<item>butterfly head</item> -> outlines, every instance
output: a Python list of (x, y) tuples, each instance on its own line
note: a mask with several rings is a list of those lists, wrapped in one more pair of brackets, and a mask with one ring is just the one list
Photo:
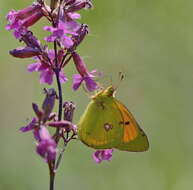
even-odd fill
[(114, 96), (115, 92), (115, 88), (112, 86), (110, 86), (105, 89), (104, 90), (102, 94), (106, 96)]
[(112, 86), (110, 86), (100, 91), (95, 95), (91, 97), (94, 99), (101, 97), (109, 97), (114, 96), (115, 92), (115, 88)]

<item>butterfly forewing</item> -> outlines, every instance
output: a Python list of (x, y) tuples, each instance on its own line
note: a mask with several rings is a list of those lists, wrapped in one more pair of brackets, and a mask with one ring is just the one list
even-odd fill
[(94, 148), (97, 149), (103, 149), (112, 148), (116, 146), (119, 142), (123, 134), (123, 128), (120, 128), (121, 124), (120, 122), (122, 119), (121, 115), (119, 110), (118, 110), (113, 97), (101, 97), (96, 100), (92, 100), (87, 107), (87, 108), (82, 117), (78, 125), (78, 135), (81, 141), (89, 146)]
[(137, 152), (146, 151), (149, 147), (149, 145), (147, 137), (143, 131), (140, 127), (131, 113), (122, 103), (115, 99), (116, 104), (118, 108), (121, 113), (123, 122), (123, 126), (124, 130), (122, 138), (120, 140), (120, 144), (119, 144), (114, 147), (120, 150), (130, 151)]

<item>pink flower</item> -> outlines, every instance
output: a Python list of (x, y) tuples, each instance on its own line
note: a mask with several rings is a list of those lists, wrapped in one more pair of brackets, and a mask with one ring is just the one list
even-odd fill
[[(50, 85), (54, 82), (53, 81), (54, 73), (53, 68), (55, 64), (55, 55), (54, 50), (49, 50), (48, 52), (48, 56), (51, 62), (51, 64), (43, 61), (38, 60), (37, 62), (32, 64), (28, 65), (28, 71), (31, 72), (40, 72), (40, 83), (46, 83)], [(60, 81), (62, 83), (64, 83), (68, 80), (61, 69), (59, 75)], [(35, 59), (37, 60), (36, 56)]]
[(97, 151), (93, 153), (93, 159), (94, 159), (96, 163), (100, 163), (105, 160), (110, 161), (112, 158), (113, 149), (106, 149), (102, 150), (97, 150)]
[(37, 118), (33, 118), (31, 122), (27, 125), (25, 126), (20, 128), (20, 131), (23, 132), (33, 131), (34, 137), (35, 139), (39, 141), (40, 139), (39, 134), (38, 119)]
[(20, 38), (21, 36), (27, 32), (27, 28), (30, 26), (31, 26), (37, 22), (43, 15), (42, 8), (41, 10), (41, 5), (37, 3), (34, 3), (34, 4), (22, 10), (18, 11), (12, 10), (9, 12), (7, 16), (7, 21), (8, 19), (9, 23), (6, 27), (7, 30), (11, 30), (15, 31), (13, 33), (16, 38)]
[(48, 31), (52, 33), (52, 34), (44, 39), (48, 42), (52, 42), (57, 39), (58, 41), (62, 43), (62, 45), (66, 48), (70, 48), (73, 44), (73, 42), (70, 35), (76, 35), (76, 31), (80, 28), (80, 24), (78, 24), (74, 21), (73, 20), (68, 22), (64, 22), (60, 20), (59, 19), (58, 27), (46, 26), (45, 25), (44, 30)]
[(53, 160), (56, 158), (57, 148), (56, 149), (57, 145), (55, 141), (54, 141), (50, 135), (48, 130), (44, 127), (42, 126), (39, 131), (40, 136), (40, 140), (38, 145), (37, 146), (36, 151), (41, 157), (45, 159), (46, 162)]
[(73, 77), (73, 89), (76, 90), (79, 88), (83, 81), (84, 83), (85, 81), (86, 86), (89, 91), (93, 91), (97, 89), (98, 87), (97, 83), (92, 79), (96, 77), (94, 74), (98, 73), (96, 72), (98, 71), (94, 70), (90, 72), (88, 72), (88, 71), (85, 64), (84, 63), (81, 57), (75, 52), (72, 53), (74, 63), (75, 63), (76, 68), (79, 73), (80, 74), (74, 74)]
[(30, 131), (34, 129), (36, 124), (38, 120), (35, 118), (33, 118), (31, 122), (27, 125), (23, 127), (20, 128), (21, 133), (22, 132), (26, 132)]

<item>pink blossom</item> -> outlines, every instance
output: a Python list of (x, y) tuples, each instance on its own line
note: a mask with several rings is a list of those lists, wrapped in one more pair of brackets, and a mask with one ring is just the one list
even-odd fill
[(58, 41), (62, 43), (62, 45), (66, 48), (70, 48), (73, 44), (73, 42), (70, 35), (76, 35), (76, 32), (80, 27), (81, 26), (74, 21), (73, 20), (68, 22), (64, 22), (60, 20), (58, 24), (58, 27), (46, 26), (45, 25), (44, 30), (48, 31), (52, 33), (52, 34), (44, 39), (48, 42), (52, 42), (57, 39)]
[(94, 159), (96, 163), (100, 163), (105, 160), (110, 161), (112, 158), (113, 149), (106, 149), (102, 150), (97, 150), (97, 151), (93, 153), (93, 159)]
[(7, 30), (13, 30), (13, 33), (16, 38), (20, 38), (23, 35), (28, 31), (27, 28), (31, 26), (37, 22), (43, 15), (42, 8), (41, 10), (41, 5), (37, 3), (34, 3), (34, 4), (22, 10), (17, 11), (13, 10), (10, 11), (7, 16), (7, 21), (8, 19), (9, 23), (6, 27)]
[(86, 86), (89, 91), (93, 91), (97, 89), (98, 87), (97, 83), (93, 80), (96, 76), (94, 75), (98, 73), (97, 72), (96, 70), (89, 72), (88, 71), (85, 64), (80, 56), (75, 52), (72, 53), (74, 63), (75, 63), (76, 68), (79, 73), (80, 74), (74, 74), (73, 77), (73, 89), (76, 90), (78, 89), (83, 82), (85, 82)]
[[(28, 71), (31, 72), (40, 72), (40, 83), (46, 83), (50, 85), (53, 83), (54, 72), (53, 69), (55, 62), (55, 55), (54, 50), (49, 50), (48, 52), (48, 56), (51, 62), (52, 63), (49, 63), (41, 61), (35, 57), (35, 58), (37, 61), (38, 62), (28, 65)], [(59, 74), (60, 82), (62, 83), (64, 83), (68, 80), (67, 79), (62, 70), (60, 70)]]
[(55, 141), (54, 141), (50, 135), (48, 130), (44, 127), (42, 126), (39, 131), (40, 136), (40, 140), (37, 146), (36, 151), (41, 157), (45, 159), (46, 162), (53, 160), (56, 158), (57, 148), (56, 149), (57, 145)]

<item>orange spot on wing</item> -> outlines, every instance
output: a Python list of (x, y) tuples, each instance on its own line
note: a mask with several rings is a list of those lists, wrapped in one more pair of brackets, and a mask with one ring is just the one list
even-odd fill
[(124, 128), (124, 132), (123, 139), (124, 142), (128, 142), (135, 139), (137, 135), (137, 132), (135, 127), (131, 125), (130, 126), (126, 126), (125, 124)]
[(132, 115), (124, 105), (118, 102), (116, 102), (117, 105), (120, 111), (122, 116), (123, 122), (124, 123), (128, 122), (129, 120), (129, 125), (125, 125), (125, 123), (123, 127), (124, 128), (123, 135), (123, 142), (127, 143), (128, 142), (133, 140), (137, 137), (138, 133), (137, 128), (137, 124), (133, 116)]

